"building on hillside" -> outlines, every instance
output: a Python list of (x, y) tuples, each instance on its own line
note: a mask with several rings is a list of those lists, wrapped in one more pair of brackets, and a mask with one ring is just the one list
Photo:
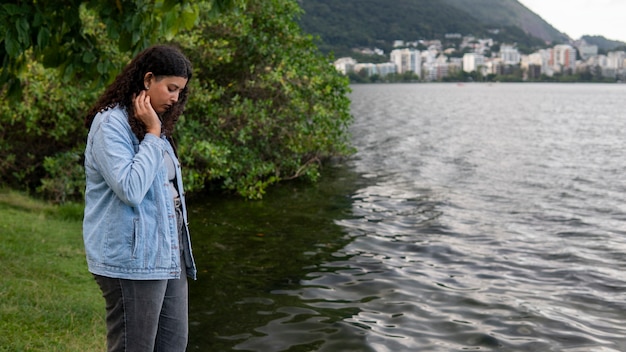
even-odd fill
[(586, 61), (587, 66), (606, 66), (608, 61), (606, 55), (599, 55), (592, 57), (587, 60)]
[(387, 76), (387, 75), (396, 73), (396, 64), (389, 62), (385, 63), (380, 63), (376, 64), (372, 63), (359, 63), (355, 64), (353, 72), (365, 77), (371, 77), (377, 75), (383, 77)]
[(517, 48), (511, 45), (502, 45), (500, 48), (499, 57), (501, 58), (504, 65), (515, 65), (519, 64), (521, 60), (521, 56)]
[(579, 52), (582, 59), (583, 60), (587, 60), (593, 57), (598, 55), (598, 46), (596, 45), (591, 45), (584, 42), (577, 47)]
[(525, 71), (526, 73), (525, 78), (528, 79), (535, 80), (540, 78), (542, 73), (542, 67), (539, 65), (529, 64), (531, 65), (528, 65)]
[(621, 79), (624, 75), (625, 71), (624, 66), (625, 68), (626, 53), (623, 51), (618, 51), (614, 52), (609, 52), (605, 57), (604, 65), (602, 67), (602, 74), (604, 77), (615, 78), (619, 78)]
[(469, 48), (473, 52), (479, 54), (484, 54), (489, 51), (494, 44), (493, 39), (478, 39), (474, 37), (468, 36), (469, 37), (464, 37), (462, 42), (459, 47), (462, 51), (465, 48)]
[(609, 52), (607, 55), (607, 65), (609, 68), (613, 68), (619, 70), (620, 70), (624, 69), (625, 65), (624, 65), (626, 58), (626, 52), (622, 51), (618, 51), (614, 52)]
[(555, 71), (560, 72), (564, 74), (571, 74), (575, 72), (576, 68), (576, 49), (569, 45), (565, 44), (560, 44), (551, 49), (550, 66), (552, 66)]
[(350, 57), (344, 57), (338, 59), (333, 63), (336, 69), (343, 74), (346, 75), (349, 73), (354, 72), (355, 66), (357, 64), (356, 60)]
[(353, 52), (356, 52), (364, 55), (373, 56), (373, 55), (384, 56), (385, 54), (384, 50), (374, 47), (376, 48), (367, 48), (353, 49)]
[(448, 75), (453, 74), (459, 72), (463, 69), (463, 58), (453, 57), (448, 59)]
[(363, 76), (369, 77), (378, 74), (378, 70), (376, 66), (376, 64), (370, 63), (357, 63), (354, 68), (354, 72)]
[(475, 53), (466, 53), (463, 57), (463, 70), (469, 73), (475, 71), (477, 71), (485, 65), (485, 58), (483, 55)]
[(376, 69), (378, 73), (376, 73), (382, 77), (384, 77), (390, 74), (394, 74), (397, 73), (397, 67), (394, 63), (390, 62), (386, 62), (388, 63), (382, 63), (376, 64)]
[(615, 77), (616, 73), (613, 69), (608, 69), (608, 59), (607, 55), (598, 55), (586, 60), (586, 64), (588, 68), (600, 73), (604, 77)]
[(618, 67), (619, 63), (618, 63), (620, 55), (616, 55), (613, 53), (609, 53), (606, 55), (599, 55), (593, 59), (596, 63), (600, 70), (602, 77), (617, 79), (624, 80), (624, 69), (619, 69)]
[(421, 52), (421, 59), (422, 65), (434, 63), (437, 59), (438, 53), (436, 50), (425, 50)]
[(448, 76), (449, 69), (448, 62), (448, 58), (444, 55), (440, 55), (435, 57), (428, 55), (428, 59), (424, 62), (422, 71), (423, 73), (423, 79), (427, 81), (438, 81)]
[(484, 67), (486, 73), (488, 74), (499, 75), (503, 74), (505, 64), (501, 58), (495, 58), (485, 62)]
[(449, 75), (449, 68), (448, 57), (442, 54), (437, 57), (436, 64), (436, 78), (437, 80), (441, 80)]
[(434, 50), (438, 52), (442, 51), (443, 49), (443, 45), (441, 41), (439, 40), (431, 40), (427, 41), (424, 41), (423, 44), (427, 46), (428, 50)]
[(436, 80), (436, 64), (438, 52), (432, 49), (421, 51), (421, 58), (422, 66), (421, 68), (422, 74), (420, 77), (427, 81), (431, 81)]
[(526, 70), (530, 68), (531, 65), (540, 68), (540, 75), (544, 74), (551, 77), (554, 73), (550, 65), (551, 51), (543, 49), (526, 56), (522, 61), (522, 70)]
[(527, 55), (523, 55), (521, 61), (520, 66), (524, 74), (524, 79), (537, 79), (541, 77), (541, 74), (546, 74), (545, 70), (548, 66), (547, 63), (547, 59), (545, 59), (545, 64), (541, 54), (537, 52)]
[(406, 72), (412, 72), (421, 77), (421, 58), (420, 51), (413, 49), (396, 49), (391, 52), (390, 57), (390, 61), (396, 65), (398, 74), (402, 74)]

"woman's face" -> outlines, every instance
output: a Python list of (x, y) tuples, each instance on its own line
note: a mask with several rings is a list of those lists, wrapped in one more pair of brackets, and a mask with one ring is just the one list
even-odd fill
[(180, 94), (187, 84), (188, 79), (186, 78), (175, 76), (163, 76), (158, 78), (150, 73), (146, 75), (145, 85), (146, 83), (146, 94), (150, 97), (150, 101), (153, 108), (158, 114), (162, 114), (178, 101)]

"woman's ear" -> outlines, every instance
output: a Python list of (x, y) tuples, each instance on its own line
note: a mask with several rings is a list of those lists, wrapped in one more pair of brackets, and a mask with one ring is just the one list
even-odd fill
[(154, 76), (152, 72), (147, 72), (144, 76), (144, 87), (147, 91), (150, 87), (150, 85), (151, 85), (154, 78)]

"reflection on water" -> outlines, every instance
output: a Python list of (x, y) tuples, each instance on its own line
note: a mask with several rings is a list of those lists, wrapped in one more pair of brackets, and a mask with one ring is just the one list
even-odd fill
[(354, 86), (353, 98), (355, 158), (329, 171), (320, 185), (287, 185), (277, 188), (262, 202), (213, 199), (195, 201), (192, 227), (201, 274), (192, 287), (192, 326), (190, 350), (295, 351), (622, 351), (626, 350), (626, 180), (625, 145), (626, 120), (621, 117), (621, 102), (626, 85), (564, 85), (532, 84), (470, 85), (421, 84)]
[[(349, 242), (350, 238), (335, 221), (351, 217), (351, 195), (365, 182), (345, 166), (328, 166), (320, 182), (314, 185), (296, 182), (287, 183), (272, 189), (262, 201), (247, 201), (237, 198), (211, 197), (192, 200), (189, 207), (192, 211), (190, 222), (194, 243), (194, 252), (199, 268), (199, 280), (190, 284), (191, 325), (189, 350), (208, 351), (220, 351), (248, 349), (262, 351), (282, 351), (294, 346), (304, 346), (304, 352), (313, 350), (334, 330), (328, 326), (329, 322), (340, 322), (357, 310), (338, 311), (322, 316), (295, 298), (285, 295), (276, 295), (275, 291), (300, 287), (300, 281), (314, 267), (333, 258), (333, 253)], [(319, 320), (322, 327), (320, 331), (310, 328)], [(294, 327), (281, 330), (287, 324)], [(262, 339), (266, 335), (271, 335), (271, 339)]]

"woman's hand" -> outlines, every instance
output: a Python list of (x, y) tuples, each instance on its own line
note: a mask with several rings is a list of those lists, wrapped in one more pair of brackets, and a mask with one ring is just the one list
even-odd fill
[(161, 133), (161, 122), (157, 114), (153, 108), (150, 102), (150, 97), (147, 95), (145, 89), (139, 93), (139, 95), (133, 98), (134, 109), (135, 115), (138, 119), (144, 123), (146, 127), (147, 133), (151, 133), (159, 137)]

